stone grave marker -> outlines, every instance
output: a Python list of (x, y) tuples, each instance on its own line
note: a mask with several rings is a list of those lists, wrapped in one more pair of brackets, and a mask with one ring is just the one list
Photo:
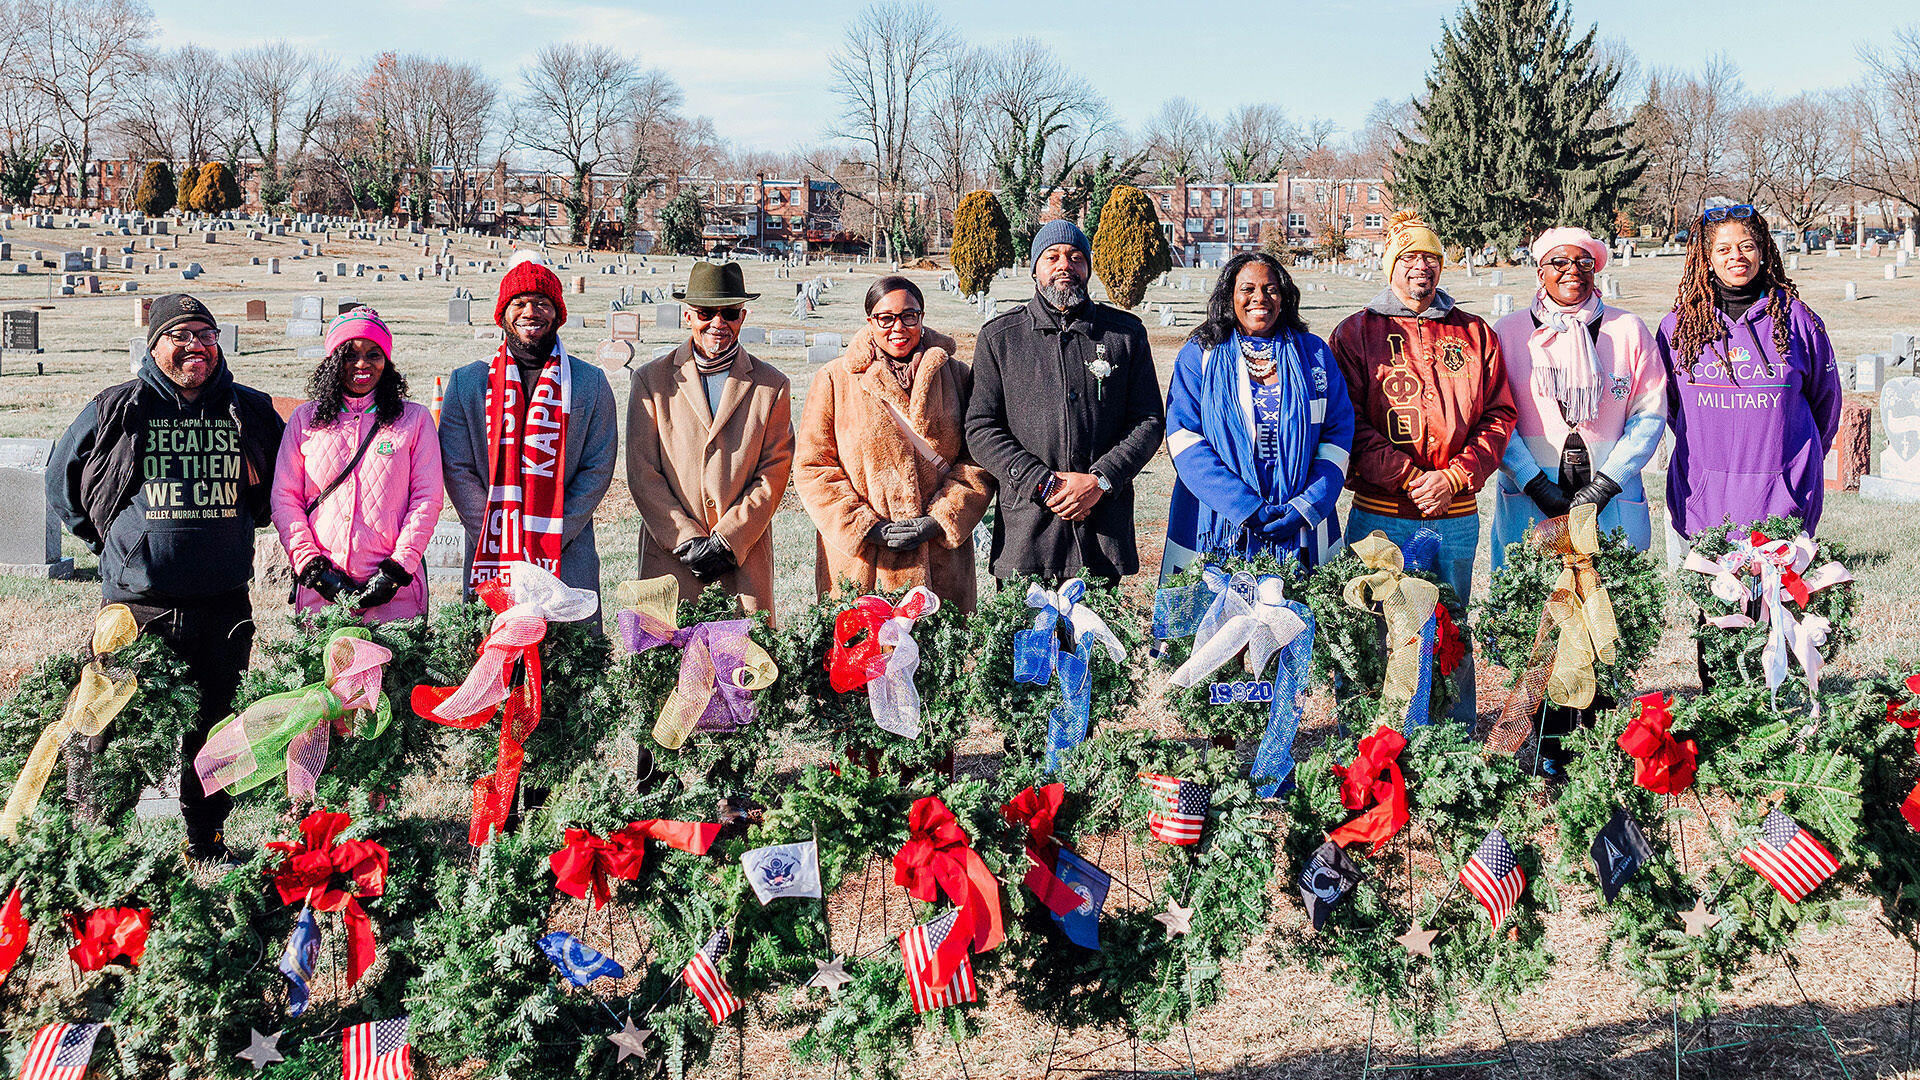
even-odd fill
[(325, 320), (325, 304), (324, 297), (310, 294), (300, 296), (296, 301), (290, 317), (294, 319), (318, 321)]
[(839, 350), (844, 348), (843, 336), (836, 332), (819, 332), (814, 335), (812, 344), (816, 347), (829, 347)]
[(655, 328), (678, 328), (682, 324), (680, 303), (657, 305), (655, 315)]
[(91, 269), (91, 261), (83, 252), (75, 251), (67, 251), (60, 254), (62, 273), (78, 273)]
[(426, 546), (422, 560), (430, 581), (461, 581), (465, 575), (465, 530), (458, 522), (439, 522)]
[(764, 328), (756, 326), (742, 327), (739, 336), (740, 343), (744, 345), (752, 345), (767, 344), (767, 332)]
[(1830, 490), (1854, 490), (1858, 488), (1861, 476), (1868, 472), (1871, 459), (1872, 408), (1863, 402), (1845, 402), (1842, 407), (1841, 421), (1834, 445), (1827, 454), (1824, 465), (1825, 487)]
[(150, 322), (150, 309), (154, 299), (150, 297), (143, 297), (136, 300), (133, 309), (134, 325), (145, 328)]
[(609, 374), (627, 368), (634, 358), (634, 346), (631, 340), (609, 340), (599, 343), (596, 354), (596, 361)]
[(464, 326), (471, 325), (471, 299), (463, 296), (456, 296), (448, 301), (447, 325), (454, 326)]
[(347, 296), (339, 297), (336, 315), (343, 314), (363, 305), (355, 297)]
[(32, 309), (9, 309), (0, 315), (0, 340), (6, 351), (41, 352), (39, 337), (39, 311)]
[(641, 322), (639, 313), (628, 311), (615, 311), (608, 314), (609, 339), (616, 341), (634, 341), (640, 338)]
[(45, 471), (52, 448), (51, 439), (9, 438), (0, 440), (0, 573), (22, 576), (60, 578), (70, 577), (74, 566), (71, 558), (62, 558), (60, 523), (45, 499)]
[(838, 346), (822, 345), (812, 345), (807, 350), (807, 361), (817, 364), (829, 362), (839, 356), (842, 350)]
[(678, 345), (664, 345), (655, 347), (652, 351), (651, 359), (658, 360), (671, 355), (677, 350)]
[(286, 325), (286, 336), (290, 339), (300, 339), (321, 338), (324, 333), (324, 323), (317, 319), (289, 319)]
[(228, 357), (240, 355), (239, 342), (239, 324), (230, 321), (220, 325), (219, 329), (220, 341), (220, 347), (223, 355)]
[(805, 332), (800, 330), (787, 328), (775, 328), (768, 333), (768, 344), (777, 347), (805, 346)]
[(1847, 302), (1853, 302), (1857, 301), (1858, 297), (1857, 283), (1853, 281), (1846, 281), (1844, 291), (1844, 300)]
[(246, 307), (246, 322), (267, 322), (267, 306), (265, 300), (261, 299), (248, 300)]
[(1861, 498), (1885, 501), (1920, 502), (1920, 377), (1898, 376), (1887, 381), (1879, 396), (1879, 410), (1887, 441), (1880, 454), (1879, 472), (1860, 478)]
[(1886, 355), (1878, 353), (1857, 354), (1854, 361), (1855, 381), (1854, 390), (1863, 393), (1874, 393), (1879, 391), (1885, 378)]

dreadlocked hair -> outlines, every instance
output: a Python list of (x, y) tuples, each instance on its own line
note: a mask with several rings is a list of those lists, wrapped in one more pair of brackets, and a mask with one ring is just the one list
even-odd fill
[[(1685, 261), (1674, 305), (1676, 317), (1673, 346), (1678, 367), (1685, 371), (1689, 383), (1695, 381), (1694, 363), (1709, 345), (1717, 345), (1728, 337), (1715, 303), (1710, 254), (1714, 234), (1724, 228), (1743, 226), (1755, 241), (1762, 259), (1757, 278), (1766, 293), (1766, 313), (1772, 321), (1772, 340), (1777, 354), (1784, 359), (1789, 350), (1789, 305), (1799, 297), (1796, 284), (1786, 275), (1783, 260), (1762, 215), (1756, 210), (1749, 219), (1728, 219), (1694, 229), (1688, 240)], [(1772, 371), (1772, 359), (1761, 355), (1758, 359)]]
[[(318, 428), (329, 428), (337, 423), (342, 412), (346, 395), (342, 374), (350, 341), (341, 344), (317, 366), (308, 383), (308, 395), (315, 403), (312, 425)], [(374, 389), (376, 427), (395, 425), (401, 417), (408, 392), (407, 381), (389, 359)]]

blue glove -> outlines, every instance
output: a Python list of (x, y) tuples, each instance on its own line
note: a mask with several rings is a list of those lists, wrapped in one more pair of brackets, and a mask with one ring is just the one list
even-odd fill
[(1290, 504), (1263, 505), (1246, 524), (1250, 529), (1268, 540), (1283, 540), (1295, 536), (1306, 524), (1303, 516)]

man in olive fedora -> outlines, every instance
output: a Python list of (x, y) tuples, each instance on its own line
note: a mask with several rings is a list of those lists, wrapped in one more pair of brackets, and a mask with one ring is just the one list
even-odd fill
[(737, 340), (749, 303), (760, 294), (747, 292), (740, 264), (696, 263), (685, 288), (673, 294), (686, 305), (683, 318), (691, 337), (673, 352), (642, 367), (634, 374), (629, 401), (627, 468), (630, 490), (643, 518), (638, 557), (639, 579), (670, 574), (679, 580), (681, 597), (691, 597), (715, 581), (738, 597), (744, 610), (773, 612), (772, 520), (787, 487), (795, 448), (789, 379), (772, 366), (746, 353)]

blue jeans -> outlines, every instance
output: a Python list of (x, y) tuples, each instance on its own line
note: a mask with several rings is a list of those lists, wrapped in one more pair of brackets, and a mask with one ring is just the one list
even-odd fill
[[(1343, 532), (1349, 543), (1378, 530), (1390, 541), (1404, 549), (1415, 533), (1425, 528), (1434, 530), (1441, 538), (1439, 560), (1433, 572), (1451, 587), (1463, 606), (1470, 601), (1474, 561), (1479, 540), (1480, 522), (1478, 513), (1449, 519), (1408, 519), (1382, 516), (1355, 507), (1350, 512)], [(1473, 642), (1465, 624), (1460, 628), (1467, 647), (1466, 656), (1453, 673), (1454, 702), (1449, 716), (1471, 728), (1477, 720)]]

